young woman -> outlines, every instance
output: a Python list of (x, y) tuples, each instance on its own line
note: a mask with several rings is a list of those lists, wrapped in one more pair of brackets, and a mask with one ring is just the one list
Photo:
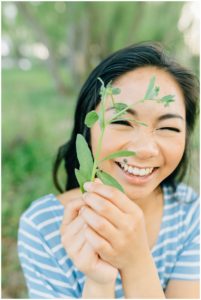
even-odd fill
[[(193, 74), (168, 57), (160, 46), (153, 43), (143, 43), (120, 50), (111, 55), (98, 65), (89, 76), (82, 88), (78, 99), (73, 131), (69, 142), (60, 147), (54, 167), (54, 182), (61, 191), (56, 175), (60, 164), (64, 159), (67, 178), (66, 191), (57, 196), (50, 194), (34, 202), (22, 216), (20, 222), (18, 247), (21, 264), (25, 275), (30, 297), (35, 298), (164, 298), (199, 298), (199, 203), (197, 194), (189, 187), (181, 182), (187, 170), (189, 142), (195, 124), (198, 101), (198, 83)], [(100, 111), (100, 83), (98, 77), (106, 84), (112, 80), (113, 85), (121, 89), (121, 93), (115, 96), (115, 101), (134, 106), (125, 116), (130, 120), (110, 124), (106, 129), (101, 150), (101, 157), (123, 149), (137, 152), (135, 156), (115, 158), (102, 162), (101, 169), (110, 174), (123, 186), (125, 193), (104, 184), (98, 179), (85, 185), (86, 193), (81, 194), (74, 172), (78, 165), (75, 147), (76, 136), (79, 132), (84, 135), (93, 153), (96, 152), (100, 130), (98, 122), (90, 129), (85, 126), (84, 121), (86, 114), (92, 110)], [(138, 100), (142, 99), (152, 76), (156, 76), (156, 85), (160, 87), (159, 98), (169, 94), (174, 95), (175, 101), (168, 106), (152, 101), (137, 104)], [(110, 101), (106, 101), (106, 119), (110, 119), (114, 113)], [(131, 119), (147, 123), (143, 126)]]

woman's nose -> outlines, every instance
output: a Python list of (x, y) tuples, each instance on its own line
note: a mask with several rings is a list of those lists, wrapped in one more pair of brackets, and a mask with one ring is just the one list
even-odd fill
[(137, 158), (142, 159), (142, 160), (147, 159), (158, 156), (159, 154), (159, 147), (156, 142), (153, 135), (151, 133), (147, 134), (145, 134), (141, 132), (141, 133), (138, 137), (131, 140), (130, 141), (129, 145), (128, 150), (135, 151), (137, 156)]

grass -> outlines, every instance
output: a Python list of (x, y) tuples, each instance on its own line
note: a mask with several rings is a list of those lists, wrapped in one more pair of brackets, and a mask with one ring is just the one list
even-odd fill
[[(52, 80), (48, 73), (43, 69), (34, 69), (30, 71), (22, 71), (16, 69), (12, 70), (3, 71), (2, 78), (2, 96), (3, 100), (2, 111), (2, 130), (3, 134), (2, 143), (3, 180), (2, 189), (3, 198), (2, 209), (2, 275), (2, 294), (3, 298), (27, 298), (27, 294), (23, 277), (18, 261), (16, 244), (18, 223), (20, 215), (30, 204), (34, 200), (48, 193), (57, 193), (52, 183), (51, 173), (53, 160), (55, 156), (58, 146), (68, 140), (70, 129), (72, 125), (72, 116), (75, 104), (75, 97), (71, 95), (65, 98), (58, 95), (53, 86)], [(193, 142), (193, 171), (191, 174), (189, 183), (198, 191), (199, 189), (199, 167), (198, 163), (199, 155), (199, 131), (197, 126)]]

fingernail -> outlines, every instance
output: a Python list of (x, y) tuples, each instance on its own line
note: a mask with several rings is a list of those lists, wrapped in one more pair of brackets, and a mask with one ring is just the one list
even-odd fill
[(101, 183), (102, 183), (100, 179), (99, 178), (95, 178), (94, 182)]
[(85, 190), (90, 191), (92, 187), (92, 183), (91, 182), (88, 182), (84, 183), (84, 188)]
[(85, 191), (82, 196), (83, 197), (83, 201), (84, 199), (85, 201), (87, 194)]

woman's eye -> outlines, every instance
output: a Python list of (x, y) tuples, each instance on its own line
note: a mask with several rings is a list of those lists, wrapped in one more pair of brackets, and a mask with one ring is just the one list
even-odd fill
[(112, 121), (111, 124), (117, 124), (122, 125), (131, 126), (131, 124), (127, 121), (121, 120), (117, 121), (119, 120), (116, 121)]
[(168, 130), (176, 132), (180, 132), (181, 131), (177, 128), (173, 127), (163, 127), (158, 129), (159, 130)]

